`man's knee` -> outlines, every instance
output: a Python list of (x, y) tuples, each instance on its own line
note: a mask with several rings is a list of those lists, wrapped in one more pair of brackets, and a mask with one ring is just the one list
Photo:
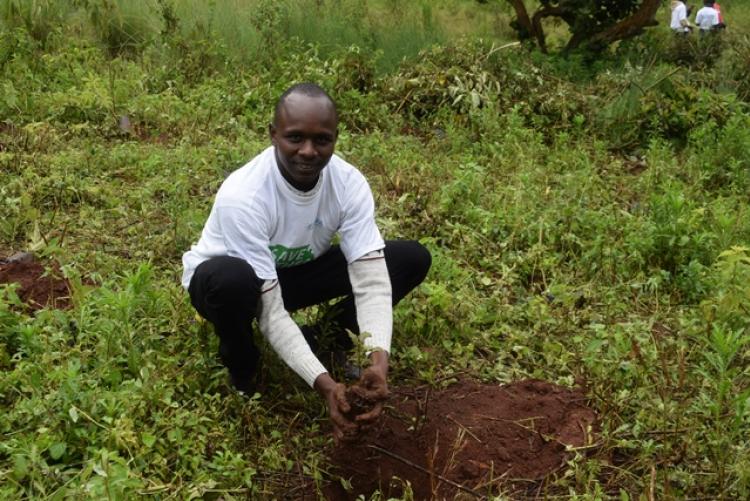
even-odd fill
[(196, 270), (196, 274), (194, 278), (201, 282), (201, 288), (208, 302), (215, 305), (223, 304), (254, 303), (259, 296), (261, 283), (253, 269), (244, 259), (228, 256), (219, 256), (210, 259), (199, 266)]
[(421, 283), (425, 278), (431, 266), (432, 259), (429, 250), (423, 245), (417, 241), (409, 240), (402, 241), (389, 241), (386, 245), (386, 258), (392, 280), (396, 278), (403, 280), (410, 289), (415, 287)]
[(417, 284), (421, 283), (425, 278), (431, 266), (432, 259), (431, 254), (427, 248), (417, 241), (409, 241), (410, 246), (410, 250), (408, 255), (411, 266), (413, 270), (415, 279), (417, 279)]

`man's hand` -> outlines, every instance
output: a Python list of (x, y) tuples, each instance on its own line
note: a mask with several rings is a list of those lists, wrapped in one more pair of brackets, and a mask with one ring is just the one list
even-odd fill
[(355, 417), (355, 423), (367, 424), (372, 422), (378, 418), (382, 411), (384, 402), (387, 398), (389, 394), (387, 382), (388, 364), (388, 354), (384, 351), (377, 351), (370, 354), (372, 364), (364, 370), (360, 378), (357, 390), (358, 395), (366, 400), (374, 403), (374, 407), (370, 411)]
[(345, 386), (333, 380), (328, 373), (324, 373), (317, 377), (314, 383), (314, 388), (324, 399), (328, 408), (330, 419), (332, 423), (334, 440), (336, 444), (347, 437), (356, 433), (358, 429), (357, 425), (346, 418), (345, 414), (351, 411), (351, 409), (345, 395)]

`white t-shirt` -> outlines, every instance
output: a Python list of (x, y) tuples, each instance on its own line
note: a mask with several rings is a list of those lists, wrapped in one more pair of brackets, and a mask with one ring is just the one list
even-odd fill
[(719, 16), (718, 11), (712, 7), (705, 6), (697, 12), (695, 20), (695, 24), (699, 26), (700, 29), (706, 31), (711, 30), (715, 26), (719, 24)]
[(683, 25), (683, 21), (687, 19), (687, 13), (685, 4), (682, 2), (674, 2), (671, 14), (670, 28), (677, 31), (688, 31), (687, 27)]
[(274, 148), (270, 146), (247, 164), (230, 174), (218, 191), (213, 206), (198, 243), (183, 255), (182, 285), (187, 288), (197, 266), (211, 257), (227, 255), (244, 259), (251, 265), (259, 278), (265, 280), (277, 279), (276, 268), (294, 266), (313, 260), (327, 251), (335, 234), (339, 233), (341, 250), (349, 264), (370, 252), (384, 248), (384, 243), (375, 221), (373, 196), (366, 179), (356, 168), (335, 154), (322, 172), (317, 185), (307, 193), (296, 190), (282, 176), (277, 165)]

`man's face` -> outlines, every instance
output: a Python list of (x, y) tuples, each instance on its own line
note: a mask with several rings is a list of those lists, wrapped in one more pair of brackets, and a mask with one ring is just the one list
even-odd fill
[(312, 97), (301, 94), (293, 93), (286, 97), (275, 123), (270, 125), (269, 129), (272, 143), (275, 148), (277, 162), (284, 178), (297, 189), (308, 190), (314, 187), (322, 170), (328, 163), (333, 153), (337, 137), (337, 117), (332, 105), (325, 97)]

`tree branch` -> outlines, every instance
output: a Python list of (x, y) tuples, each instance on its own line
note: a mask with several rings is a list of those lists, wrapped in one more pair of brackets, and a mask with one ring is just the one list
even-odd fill
[(655, 15), (661, 3), (661, 0), (643, 0), (638, 9), (630, 16), (607, 29), (591, 37), (585, 44), (593, 46), (600, 45), (608, 45), (615, 41), (632, 37), (641, 33), (646, 26), (652, 26), (656, 25)]
[(566, 21), (569, 25), (571, 23), (567, 18), (570, 10), (562, 6), (553, 7), (549, 5), (545, 5), (534, 13), (531, 22), (532, 27), (541, 51), (546, 54), (547, 53), (546, 42), (546, 37), (541, 22), (543, 18), (550, 17), (559, 17)]

